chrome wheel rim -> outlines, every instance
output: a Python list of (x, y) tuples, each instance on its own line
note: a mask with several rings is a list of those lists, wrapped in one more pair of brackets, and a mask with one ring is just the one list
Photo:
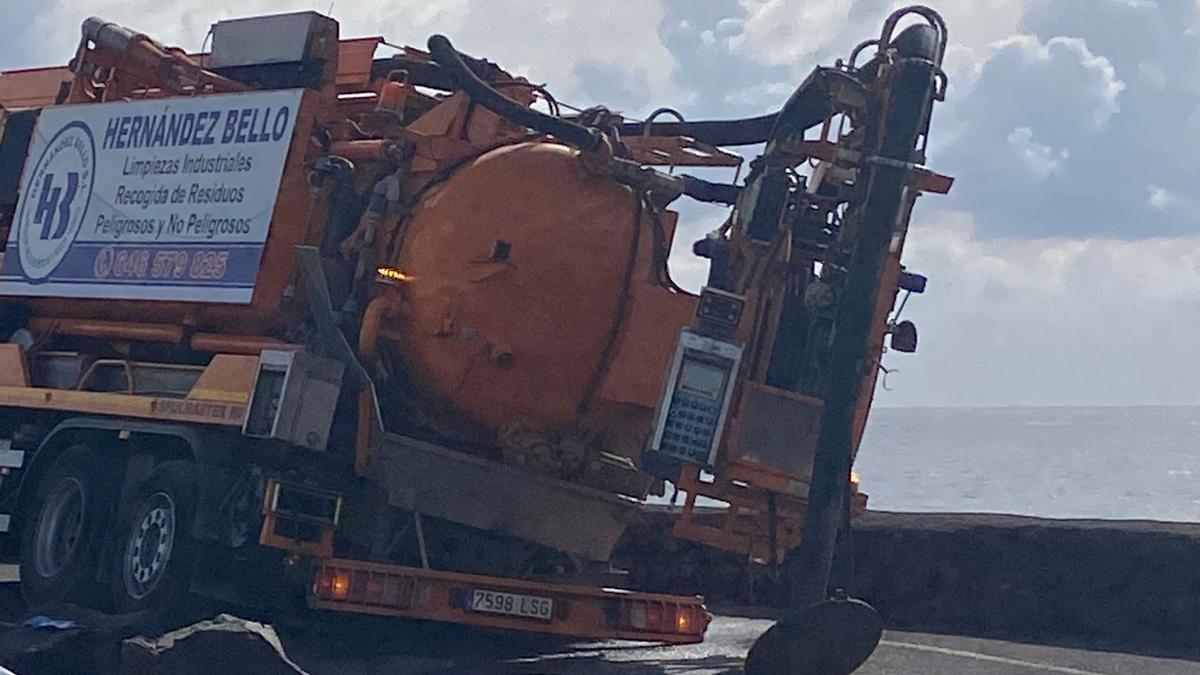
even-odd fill
[(131, 598), (139, 600), (152, 593), (161, 581), (170, 562), (176, 528), (175, 505), (170, 496), (162, 491), (155, 493), (145, 500), (130, 533), (124, 557), (123, 574), (126, 591)]
[(54, 488), (47, 497), (38, 519), (34, 551), (34, 562), (37, 573), (44, 578), (55, 577), (63, 571), (74, 558), (83, 534), (83, 524), (86, 501), (81, 483), (75, 477), (64, 477)]

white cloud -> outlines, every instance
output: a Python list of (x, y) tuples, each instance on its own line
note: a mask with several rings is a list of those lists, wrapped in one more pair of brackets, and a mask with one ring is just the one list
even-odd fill
[(1109, 60), (1091, 51), (1084, 39), (1063, 37), (1041, 39), (1032, 35), (1015, 35), (986, 46), (982, 52), (960, 50), (950, 54), (957, 57), (959, 73), (969, 70), (966, 61), (977, 59), (963, 85), (952, 82), (947, 101), (937, 112), (930, 138), (932, 166), (961, 179), (947, 202), (954, 208), (973, 212), (979, 225), (992, 235), (1023, 236), (1046, 233), (1083, 232), (1100, 227), (1133, 228), (1132, 220), (1114, 224), (1121, 208), (1100, 208), (1102, 200), (1117, 200), (1123, 179), (1095, 157), (1108, 149), (1117, 152), (1140, 150), (1125, 137), (1114, 133), (1126, 85)]
[[(981, 50), (1018, 32), (1025, 10), (1032, 2), (1028, 0), (945, 0), (933, 4), (948, 24), (951, 45), (959, 45), (976, 50)], [(895, 2), (895, 6), (910, 4), (905, 2)]]
[[(798, 2), (786, 0), (742, 0), (741, 4), (747, 13), (742, 32), (733, 43), (736, 50), (764, 64), (809, 65), (810, 57), (831, 44), (848, 22), (854, 0), (802, 0)], [(839, 46), (847, 53), (854, 44), (850, 43)]]
[(931, 276), (927, 294), (910, 302), (906, 312), (921, 328), (922, 347), (916, 356), (889, 354), (886, 365), (901, 368), (903, 375), (891, 379), (892, 392), (880, 392), (883, 404), (959, 405), (1154, 404), (1200, 404), (1200, 361), (1192, 358), (1196, 315), (1200, 310), (1200, 236), (1133, 240), (1102, 238), (991, 239), (978, 237), (969, 213), (934, 211), (920, 213), (908, 239), (905, 260), (910, 269)]
[(1166, 88), (1168, 84), (1167, 76), (1163, 68), (1159, 65), (1149, 62), (1143, 61), (1138, 64), (1138, 74), (1145, 82), (1155, 89), (1161, 90)]
[(933, 265), (941, 269), (940, 277), (951, 287), (971, 288), (972, 300), (985, 302), (1019, 295), (1033, 302), (1049, 296), (1069, 297), (1094, 303), (1170, 301), (1189, 295), (1200, 301), (1200, 235), (1189, 237), (1150, 238), (1135, 240), (1100, 237), (1076, 238), (995, 239), (978, 236), (969, 213), (950, 211), (933, 211), (913, 226), (906, 251), (906, 263), (915, 266)]
[(750, 86), (731, 90), (725, 95), (724, 100), (727, 104), (740, 106), (745, 105), (752, 105), (768, 107), (776, 105), (782, 100), (786, 100), (787, 96), (795, 89), (795, 84), (790, 82), (761, 82)]
[[(648, 98), (640, 104), (646, 109), (625, 109), (627, 113), (642, 114), (662, 104), (680, 105), (686, 102), (689, 94), (675, 85), (670, 76), (677, 63), (658, 35), (664, 15), (663, 3), (659, 0), (622, 3), (600, 3), (588, 0), (474, 0), (450, 36), (457, 35), (462, 45), (510, 70), (546, 83), (561, 99), (577, 104), (605, 104), (618, 108), (630, 106), (635, 98)], [(612, 74), (615, 86), (627, 93), (624, 100), (610, 100), (604, 91), (589, 90), (578, 76), (581, 63), (597, 66)]]
[[(886, 0), (882, 2), (867, 2), (851, 0), (740, 0), (748, 16), (742, 21), (730, 23), (742, 30), (734, 42), (740, 52), (751, 56), (761, 63), (789, 65), (803, 72), (814, 65), (813, 57), (832, 51), (834, 57), (845, 55), (860, 41), (878, 36), (883, 22), (890, 11), (914, 4), (907, 0)], [(1016, 33), (1025, 8), (1037, 0), (943, 0), (934, 4), (949, 26), (950, 42), (947, 60), (954, 61), (949, 53), (956, 50), (960, 55), (973, 52), (983, 54), (990, 45)], [(951, 77), (958, 75), (952, 67), (948, 67)], [(872, 11), (860, 11), (868, 5)]]
[[(891, 390), (876, 393), (880, 405), (1066, 405), (1200, 404), (1200, 360), (1192, 359), (1196, 316), (1200, 314), (1200, 236), (1131, 240), (1103, 237), (1074, 238), (998, 239), (979, 236), (970, 213), (919, 206), (906, 245), (904, 261), (909, 270), (930, 276), (927, 293), (909, 300), (904, 316), (917, 322), (922, 340), (916, 355), (889, 353), (884, 364), (899, 371), (888, 379)], [(670, 266), (678, 283), (695, 290), (703, 283), (708, 264), (689, 255), (690, 242), (720, 223), (721, 213), (691, 213), (676, 240)]]
[(1148, 202), (1150, 206), (1160, 211), (1167, 211), (1176, 201), (1176, 197), (1169, 189), (1153, 185), (1147, 186), (1150, 194)]
[(1034, 176), (1040, 179), (1044, 179), (1059, 169), (1064, 161), (1070, 158), (1069, 150), (1056, 150), (1049, 146), (1033, 141), (1033, 131), (1026, 125), (1015, 129), (1007, 135), (1007, 141), (1009, 145), (1025, 163)]
[[(618, 5), (572, 0), (334, 0), (332, 15), (341, 21), (342, 36), (384, 35), (390, 42), (423, 47), (427, 36), (435, 32), (445, 32), (461, 50), (494, 61), (512, 72), (546, 83), (564, 100), (591, 105), (597, 103), (626, 104), (630, 101), (599, 101), (589, 98), (588, 83), (581, 80), (579, 66), (586, 63), (603, 70), (606, 76), (605, 89), (645, 90), (677, 104), (687, 96), (670, 81), (675, 61), (656, 34), (663, 15), (662, 3), (656, 0)], [(87, 16), (95, 15), (144, 32), (162, 43), (199, 50), (211, 23), (223, 19), (289, 11), (313, 10), (323, 12), (330, 8), (327, 0), (163, 0), (157, 2), (121, 0), (62, 0), (44, 5), (29, 16), (16, 17), (16, 0), (0, 0), (0, 17), (5, 25), (22, 24), (20, 65), (51, 65), (65, 63), (73, 54), (79, 36), (78, 27)]]
[(735, 35), (744, 31), (744, 21), (733, 18), (726, 18), (718, 21), (715, 27), (715, 33), (725, 36)]
[[(990, 48), (997, 58), (1010, 60), (1009, 67), (1016, 66), (1023, 71), (1022, 76), (1041, 79), (1043, 84), (1058, 85), (1067, 77), (1083, 74), (1087, 92), (1093, 96), (1091, 116), (1092, 126), (1101, 127), (1119, 110), (1118, 97), (1127, 86), (1117, 76), (1114, 68), (1106, 57), (1092, 53), (1083, 39), (1070, 37), (1054, 37), (1043, 43), (1032, 35), (1014, 35), (995, 44)], [(1040, 83), (1033, 79), (1029, 84), (1036, 88)], [(1022, 97), (1014, 96), (1013, 103), (1019, 103)], [(1014, 90), (1010, 95), (1029, 92)], [(1057, 103), (1052, 99), (1045, 103)], [(1019, 66), (1010, 61), (1019, 61)]]
[(1150, 184), (1146, 187), (1148, 194), (1147, 202), (1151, 208), (1162, 214), (1185, 219), (1200, 224), (1200, 201), (1190, 194), (1155, 184)]

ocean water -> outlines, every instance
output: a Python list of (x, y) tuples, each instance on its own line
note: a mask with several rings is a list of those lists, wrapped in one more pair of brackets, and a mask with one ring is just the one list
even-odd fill
[(1062, 518), (1146, 519), (1200, 523), (1200, 407), (1054, 408), (874, 408), (856, 465), (871, 508), (879, 510), (996, 512)]

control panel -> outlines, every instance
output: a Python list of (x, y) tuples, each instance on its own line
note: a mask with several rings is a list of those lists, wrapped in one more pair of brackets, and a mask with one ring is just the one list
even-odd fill
[(663, 399), (660, 403), (650, 450), (683, 462), (705, 466), (713, 465), (721, 436), (734, 383), (742, 355), (742, 346), (704, 336), (685, 329), (681, 334), (666, 380)]

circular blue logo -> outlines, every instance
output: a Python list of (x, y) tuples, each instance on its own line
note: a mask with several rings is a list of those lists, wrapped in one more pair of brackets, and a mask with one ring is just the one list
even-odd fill
[(35, 282), (43, 280), (60, 265), (78, 234), (90, 205), (96, 164), (95, 142), (91, 130), (80, 120), (66, 125), (53, 136), (30, 173), (23, 197), (23, 203), (16, 226), (19, 260), (26, 280)]

